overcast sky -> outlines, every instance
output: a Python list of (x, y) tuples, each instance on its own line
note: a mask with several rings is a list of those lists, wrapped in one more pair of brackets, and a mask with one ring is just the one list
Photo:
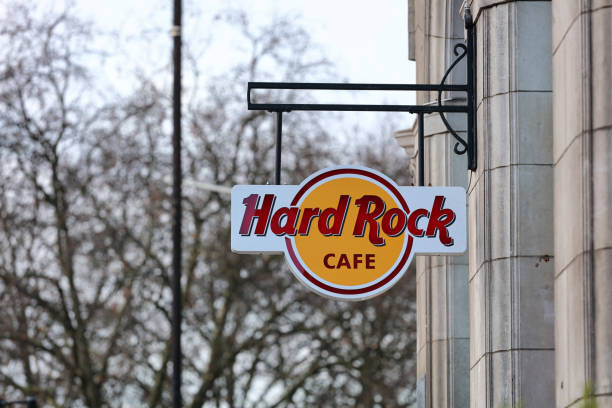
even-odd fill
[(339, 74), (350, 82), (399, 83), (414, 81), (414, 63), (408, 61), (407, 49), (407, 0), (267, 0), (256, 2), (266, 6), (261, 12), (271, 14), (275, 8), (281, 8), (291, 12), (297, 12), (303, 16), (306, 26), (317, 43), (322, 44), (331, 61), (336, 64)]
[[(335, 67), (336, 78), (316, 78), (317, 81), (383, 83), (415, 83), (415, 65), (407, 57), (407, 0), (183, 0), (184, 18), (184, 40), (190, 43), (190, 50), (201, 43), (206, 52), (206, 61), (217, 61), (210, 66), (211, 71), (224, 65), (218, 62), (226, 57), (230, 47), (219, 41), (220, 34), (212, 31), (210, 22), (218, 12), (227, 7), (247, 9), (252, 20), (262, 25), (272, 20), (275, 15), (290, 14), (300, 17), (299, 21)], [(167, 62), (170, 57), (168, 47), (130, 48), (130, 40), (148, 35), (150, 44), (162, 44), (169, 46), (169, 33), (172, 16), (172, 0), (64, 0), (74, 4), (82, 16), (91, 21), (102, 31), (115, 31), (120, 44), (102, 44), (101, 49), (108, 48), (114, 54), (123, 53), (138, 61), (151, 60), (149, 75), (161, 66), (159, 61)], [(370, 95), (362, 93), (358, 103), (414, 103), (415, 98), (413, 94), (390, 93)], [(121, 85), (122, 71), (130, 68), (110, 65), (99, 68), (106, 71), (106, 79), (127, 90), (128, 84)], [(360, 113), (358, 120), (363, 124), (375, 124), (381, 113)], [(402, 123), (399, 127), (409, 127), (412, 122), (412, 115), (394, 114)], [(169, 84), (171, 77), (167, 72), (157, 72)], [(40, 0), (56, 8), (59, 2), (55, 0)], [(357, 118), (356, 114), (342, 113), (351, 122)], [(216, 42), (217, 46), (211, 46), (210, 42)], [(117, 57), (115, 61), (126, 61)], [(139, 51), (147, 54), (138, 56)]]
[[(415, 77), (414, 64), (407, 59), (407, 4), (406, 0), (243, 0), (183, 0), (185, 16), (192, 12), (201, 13), (198, 30), (206, 30), (206, 15), (211, 16), (226, 6), (246, 8), (257, 21), (264, 23), (276, 14), (289, 13), (302, 16), (302, 22), (315, 42), (322, 46), (329, 58), (336, 66), (341, 77), (351, 82), (378, 82), (391, 83), (414, 82)], [(81, 12), (101, 27), (119, 31), (128, 36), (149, 25), (171, 23), (172, 0), (73, 0)], [(185, 24), (197, 22), (185, 17)], [(186, 26), (185, 30), (188, 34), (194, 28)]]

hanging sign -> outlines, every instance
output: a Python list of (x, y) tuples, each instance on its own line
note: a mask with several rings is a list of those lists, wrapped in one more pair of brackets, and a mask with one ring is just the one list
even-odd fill
[(238, 185), (233, 187), (231, 198), (231, 250), (240, 253), (283, 253), (295, 276), (305, 285), (319, 294), (337, 299), (360, 300), (380, 294), (394, 285), (406, 270), (415, 254), (462, 254), (466, 248), (466, 193), (462, 187), (412, 187), (398, 186), (390, 179), (377, 171), (363, 167), (332, 167), (317, 172), (298, 185)]

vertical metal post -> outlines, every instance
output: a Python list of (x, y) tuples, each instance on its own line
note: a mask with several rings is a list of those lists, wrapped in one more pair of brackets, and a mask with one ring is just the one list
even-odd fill
[(418, 114), (418, 176), (418, 180), (419, 178), (418, 185), (420, 186), (424, 186), (424, 115), (421, 111)]
[(178, 408), (182, 406), (181, 386), (182, 372), (181, 330), (182, 312), (182, 298), (181, 285), (182, 263), (182, 179), (181, 152), (181, 41), (182, 19), (182, 0), (174, 0), (174, 9), (172, 33), (173, 39), (173, 160), (173, 206), (174, 210), (173, 231), (173, 271), (171, 283), (173, 296), (172, 307), (172, 351), (173, 373), (172, 379), (173, 401), (173, 407)]
[(465, 26), (467, 33), (467, 120), (467, 145), (468, 169), (474, 171), (477, 167), (476, 121), (475, 109), (476, 103), (475, 74), (475, 26), (472, 19), (471, 10), (467, 2), (464, 14)]
[(281, 182), (281, 153), (282, 131), (282, 111), (277, 111), (276, 136), (276, 150), (275, 173), (275, 184), (280, 186)]

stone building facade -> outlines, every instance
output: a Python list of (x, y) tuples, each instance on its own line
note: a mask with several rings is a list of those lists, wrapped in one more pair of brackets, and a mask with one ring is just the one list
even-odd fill
[[(425, 184), (464, 186), (468, 192), (469, 248), (464, 257), (417, 257), (417, 390), (419, 407), (580, 407), (587, 394), (601, 407), (612, 406), (612, 0), (560, 0), (546, 1), (468, 0), (476, 25), (478, 169), (472, 173), (466, 170), (466, 157), (453, 154), (453, 140), (437, 115), (425, 116)], [(409, 0), (409, 55), (417, 64), (417, 83), (438, 83), (454, 58), (453, 45), (464, 40), (464, 0)], [(396, 133), (399, 143), (412, 154), (421, 147), (414, 144), (416, 128)], [(453, 72), (447, 83), (465, 83), (465, 61)], [(455, 129), (465, 130), (465, 116), (449, 117)], [(434, 101), (436, 94), (419, 93), (419, 104)], [(448, 95), (447, 103), (461, 102), (462, 94)]]

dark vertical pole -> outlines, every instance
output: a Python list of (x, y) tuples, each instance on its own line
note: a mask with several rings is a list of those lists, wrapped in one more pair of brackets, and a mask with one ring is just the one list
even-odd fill
[(275, 184), (280, 186), (281, 182), (281, 153), (282, 131), (282, 111), (277, 111), (276, 136), (276, 150), (275, 173)]
[(418, 115), (418, 176), (419, 180), (418, 185), (420, 186), (424, 186), (424, 115), (421, 111)]
[(470, 7), (466, 2), (465, 14), (464, 12), (465, 26), (467, 33), (467, 101), (467, 141), (468, 147), (467, 151), (468, 159), (468, 168), (473, 171), (477, 168), (477, 156), (476, 133), (476, 117), (475, 112), (476, 100), (475, 77), (475, 27), (472, 18)]
[(173, 407), (178, 408), (182, 407), (181, 384), (182, 372), (181, 331), (182, 309), (181, 277), (182, 267), (182, 201), (181, 136), (181, 41), (182, 19), (182, 0), (174, 0), (174, 10), (172, 34), (173, 38), (173, 73), (174, 77), (173, 84), (173, 202), (174, 214), (173, 237), (173, 259), (172, 292), (173, 296), (172, 309), (172, 350), (173, 372), (172, 380), (173, 400)]

